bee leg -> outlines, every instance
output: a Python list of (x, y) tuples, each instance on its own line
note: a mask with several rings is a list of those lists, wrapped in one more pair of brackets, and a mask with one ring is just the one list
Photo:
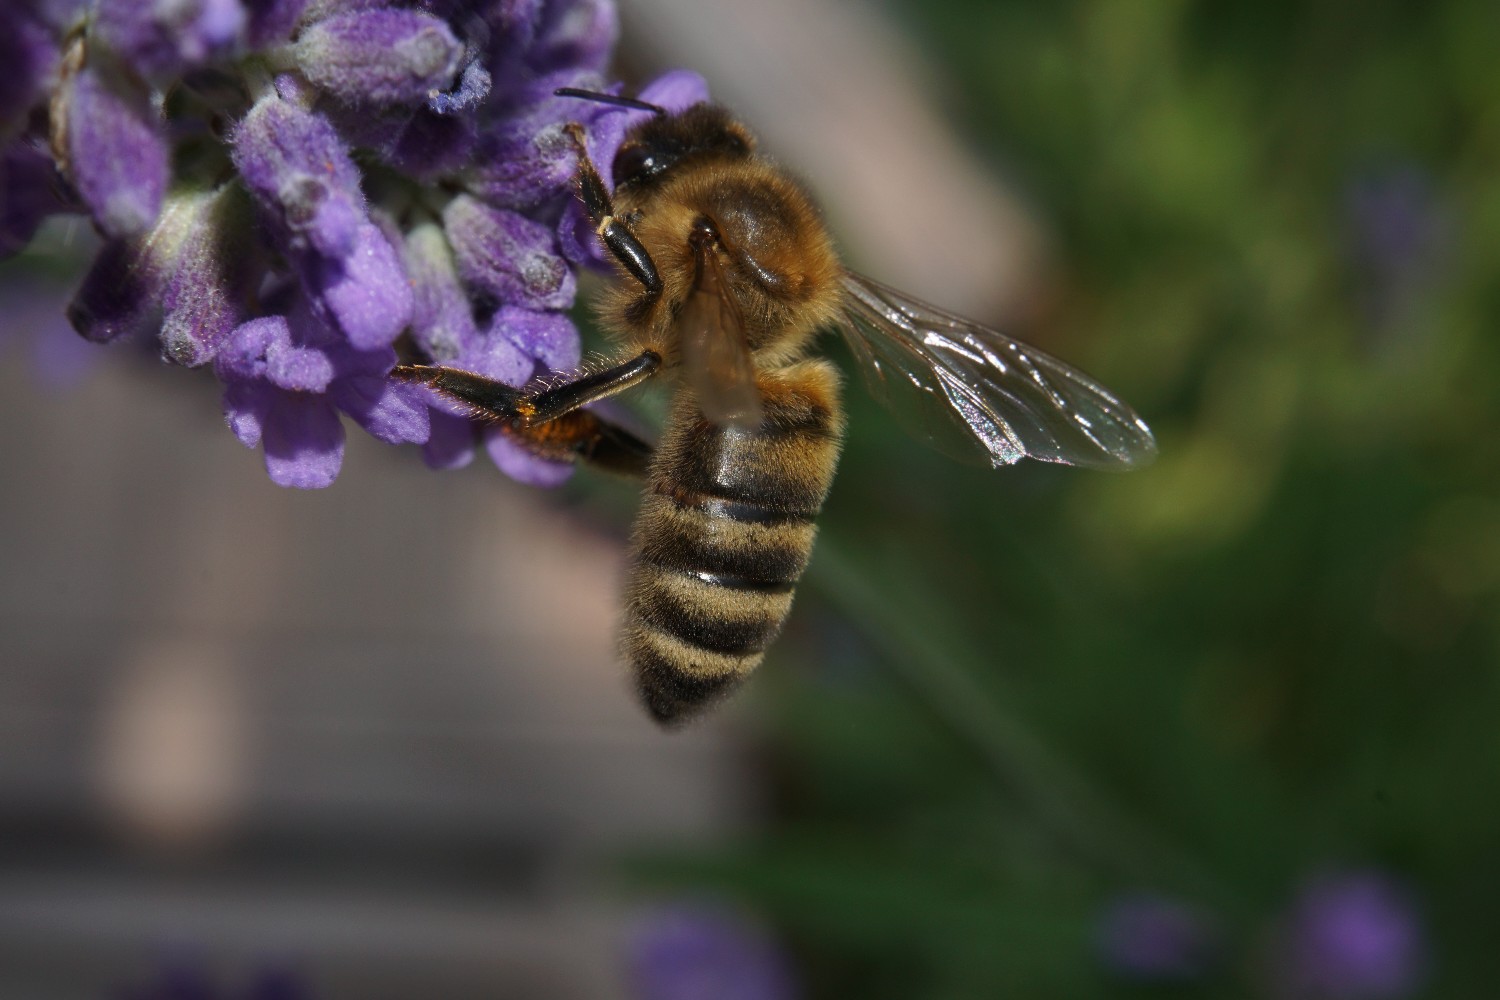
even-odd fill
[(611, 254), (645, 288), (645, 305), (653, 304), (662, 292), (662, 282), (653, 259), (631, 230), (627, 222), (614, 214), (612, 199), (597, 169), (588, 155), (581, 126), (575, 123), (568, 126), (568, 131), (578, 149), (579, 160), (577, 183), (580, 197), (599, 237)]
[(654, 452), (651, 446), (627, 430), (609, 422), (583, 407), (640, 383), (660, 370), (661, 357), (650, 349), (624, 363), (531, 393), (472, 372), (436, 366), (398, 365), (391, 374), (402, 380), (422, 383), (473, 408), (474, 416), (499, 423), (505, 433), (540, 455), (565, 461), (580, 458), (604, 468), (627, 474), (643, 474)]
[(553, 421), (529, 427), (503, 426), (504, 433), (516, 440), (529, 450), (543, 457), (562, 461), (581, 460), (604, 470), (624, 475), (644, 477), (654, 453), (654, 448), (630, 431), (601, 417), (591, 410), (575, 410)]

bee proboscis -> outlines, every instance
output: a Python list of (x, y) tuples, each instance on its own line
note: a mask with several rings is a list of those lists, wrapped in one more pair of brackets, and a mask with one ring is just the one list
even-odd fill
[[(811, 554), (818, 516), (831, 484), (845, 431), (839, 373), (810, 349), (820, 329), (839, 327), (878, 397), (920, 415), (934, 439), (1000, 467), (1027, 457), (1068, 464), (1121, 468), (1142, 464), (1156, 453), (1151, 432), (1129, 407), (1089, 377), (1038, 350), (843, 268), (812, 197), (783, 170), (757, 153), (751, 133), (719, 105), (698, 104), (679, 112), (612, 95), (568, 90), (561, 94), (637, 108), (652, 115), (629, 131), (614, 160), (612, 195), (573, 127), (579, 153), (578, 194), (621, 275), (599, 305), (604, 324), (627, 348), (624, 359), (607, 368), (543, 387), (517, 388), (452, 368), (405, 365), (395, 374), (433, 386), (494, 421), (537, 453), (644, 475), (645, 489), (633, 536), (620, 645), (649, 713), (663, 725), (680, 721), (722, 697), (758, 665), (788, 615), (795, 587)], [(657, 375), (672, 377), (676, 389), (661, 438), (654, 448), (585, 407)]]

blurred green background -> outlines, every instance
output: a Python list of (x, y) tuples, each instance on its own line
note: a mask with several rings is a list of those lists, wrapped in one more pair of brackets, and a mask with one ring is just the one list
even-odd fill
[[(754, 687), (775, 802), (765, 829), (732, 849), (652, 856), (634, 868), (645, 884), (713, 888), (764, 912), (791, 944), (815, 996), (1483, 996), (1494, 988), (1500, 853), (1497, 642), (1500, 638), (1500, 280), (1500, 60), (1500, 7), (1491, 2), (1024, 2), (900, 0), (887, 5), (941, 67), (950, 108), (979, 155), (1009, 175), (1053, 228), (1061, 280), (1018, 335), (1078, 364), (1124, 395), (1153, 425), (1162, 453), (1153, 467), (1124, 477), (1029, 465), (999, 472), (958, 467), (914, 443), (853, 387), (850, 443), (790, 630)], [(1379, 982), (1288, 983), (1286, 942), (1312, 884), (1353, 871), (1392, 887), (1394, 934), (1382, 960), (1409, 969)], [(1187, 965), (1136, 970), (1100, 938), (1113, 907), (1139, 897), (1168, 901), (1198, 924)]]

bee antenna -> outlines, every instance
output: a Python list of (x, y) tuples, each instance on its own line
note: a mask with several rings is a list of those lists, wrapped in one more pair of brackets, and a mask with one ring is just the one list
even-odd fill
[(578, 98), (625, 108), (650, 112), (660, 117), (665, 117), (668, 113), (665, 108), (631, 98), (583, 89), (567, 87), (556, 89), (553, 96)]

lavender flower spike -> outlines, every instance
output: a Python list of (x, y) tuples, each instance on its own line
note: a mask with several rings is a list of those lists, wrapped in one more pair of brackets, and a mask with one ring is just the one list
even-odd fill
[[(156, 336), (166, 362), (209, 367), (224, 386), (224, 416), (242, 442), (262, 448), (272, 480), (302, 489), (329, 485), (342, 465), (346, 417), (383, 442), (424, 444), (429, 461), (452, 467), (485, 446), (501, 467), (526, 482), (555, 482), (572, 471), (569, 463), (544, 463), (416, 386), (390, 378), (398, 339), (410, 360), (470, 367), (516, 383), (577, 363), (579, 335), (568, 316), (577, 284), (562, 245), (596, 238), (578, 228), (572, 143), (561, 129), (571, 120), (590, 128), (610, 109), (552, 97), (559, 84), (600, 88), (617, 27), (613, 0), (0, 0), (0, 256), (24, 249), (45, 214), (83, 210), (105, 239), (67, 315), (90, 341)], [(50, 122), (50, 143), (33, 132), (41, 121)]]
[(433, 94), (448, 89), (459, 70), (464, 48), (447, 24), (438, 18), (419, 11), (392, 8), (366, 11), (355, 11), (329, 17), (306, 28), (294, 47), (298, 64), (310, 81), (349, 104), (420, 104)]

